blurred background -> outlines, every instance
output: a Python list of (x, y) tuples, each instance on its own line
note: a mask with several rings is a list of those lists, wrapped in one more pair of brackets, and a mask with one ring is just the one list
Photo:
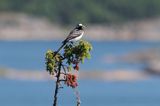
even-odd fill
[[(45, 52), (49, 49), (56, 50), (61, 45), (61, 41), (67, 36), (71, 29), (73, 29), (77, 23), (82, 23), (86, 26), (84, 39), (86, 39), (92, 43), (93, 47), (92, 56), (91, 60), (85, 60), (85, 64), (81, 65), (79, 79), (79, 84), (78, 89), (79, 89), (83, 106), (160, 106), (159, 98), (160, 98), (160, 51), (160, 0), (100, 0), (102, 1), (94, 0), (69, 0), (71, 1), (63, 0), (0, 0), (0, 106), (52, 106), (53, 93), (54, 87), (54, 81), (45, 70)], [(59, 106), (75, 106), (75, 98), (74, 91), (66, 87), (59, 92)]]

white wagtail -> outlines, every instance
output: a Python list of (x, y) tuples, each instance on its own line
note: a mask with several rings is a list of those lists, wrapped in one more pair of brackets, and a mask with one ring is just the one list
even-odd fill
[(81, 24), (78, 24), (69, 34), (67, 37), (62, 43), (65, 44), (69, 42), (74, 42), (79, 41), (82, 37), (84, 33), (84, 28), (85, 26)]
[(57, 53), (69, 42), (75, 42), (80, 40), (83, 36), (84, 32), (84, 28), (85, 26), (81, 24), (78, 24), (69, 34), (66, 39), (62, 42), (62, 46), (58, 49), (56, 53)]

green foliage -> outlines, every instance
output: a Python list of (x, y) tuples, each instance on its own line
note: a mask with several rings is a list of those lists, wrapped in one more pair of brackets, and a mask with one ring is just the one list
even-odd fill
[(78, 22), (87, 23), (112, 23), (121, 22), (129, 20), (141, 19), (142, 18), (153, 17), (159, 15), (160, 15), (160, 0), (99, 0), (101, 1), (93, 0), (43, 0), (0, 0), (0, 11), (14, 11), (23, 12), (39, 16), (45, 16), (57, 23), (64, 24), (74, 24)]
[(45, 60), (46, 58), (46, 70), (52, 75), (54, 75), (54, 73), (57, 68), (57, 66), (61, 60), (60, 54), (58, 54), (55, 56), (54, 57), (55, 53), (51, 50), (48, 50), (46, 53)]
[(82, 40), (80, 41), (79, 42), (79, 43), (75, 45), (70, 44), (65, 46), (64, 49), (64, 55), (63, 53), (64, 57), (68, 58), (67, 59), (67, 62), (70, 66), (71, 62), (72, 64), (76, 64), (80, 62), (82, 62), (83, 63), (85, 58), (89, 58), (88, 59), (92, 56), (90, 56), (90, 52), (92, 49), (92, 47), (90, 43), (86, 41)]
[(48, 50), (46, 53), (45, 60), (46, 58), (46, 69), (50, 74), (54, 74), (53, 70), (54, 70), (55, 63), (55, 59), (53, 58), (54, 52), (52, 50)]
[(45, 60), (46, 58), (46, 69), (49, 73), (53, 75), (54, 73), (58, 73), (56, 71), (58, 68), (59, 63), (64, 63), (62, 62), (66, 61), (66, 65), (64, 66), (67, 66), (68, 71), (71, 71), (73, 69), (79, 70), (79, 66), (78, 65), (80, 62), (83, 63), (85, 58), (89, 59), (91, 58), (90, 51), (92, 50), (92, 46), (89, 42), (82, 40), (78, 42), (76, 43), (78, 44), (67, 44), (64, 48), (64, 53), (62, 54), (59, 53), (55, 54), (56, 53), (51, 50), (48, 50), (46, 53)]
[[(90, 52), (92, 50), (92, 46), (89, 42), (82, 40), (78, 41), (80, 42), (74, 43), (69, 42), (65, 45), (64, 46), (63, 51), (64, 49), (64, 53), (58, 53), (63, 46), (63, 45), (55, 52), (51, 50), (48, 50), (46, 53), (45, 60), (46, 58), (46, 67), (47, 73), (48, 71), (50, 75), (55, 75), (57, 82), (56, 80), (56, 85), (54, 97), (54, 101), (53, 106), (57, 106), (57, 98), (58, 90), (63, 87), (62, 86), (61, 82), (64, 82), (64, 84), (72, 88), (76, 88), (78, 85), (77, 79), (77, 75), (74, 74), (70, 72), (73, 69), (78, 71), (79, 69), (79, 63), (81, 62), (83, 63), (85, 58), (89, 58), (88, 59), (91, 57)], [(80, 99), (79, 94), (76, 90), (77, 106), (81, 105), (80, 104)], [(63, 75), (63, 77), (60, 76)]]

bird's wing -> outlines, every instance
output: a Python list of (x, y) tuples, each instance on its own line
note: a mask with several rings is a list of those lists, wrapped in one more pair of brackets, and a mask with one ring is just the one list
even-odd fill
[(64, 42), (68, 42), (70, 40), (75, 38), (79, 36), (83, 33), (83, 30), (81, 30), (75, 29), (71, 31), (67, 37), (63, 42), (64, 44)]

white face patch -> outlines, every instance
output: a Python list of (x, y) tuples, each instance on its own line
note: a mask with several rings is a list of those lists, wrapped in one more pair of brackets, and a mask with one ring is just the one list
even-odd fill
[(79, 26), (84, 26), (81, 24), (79, 24)]

